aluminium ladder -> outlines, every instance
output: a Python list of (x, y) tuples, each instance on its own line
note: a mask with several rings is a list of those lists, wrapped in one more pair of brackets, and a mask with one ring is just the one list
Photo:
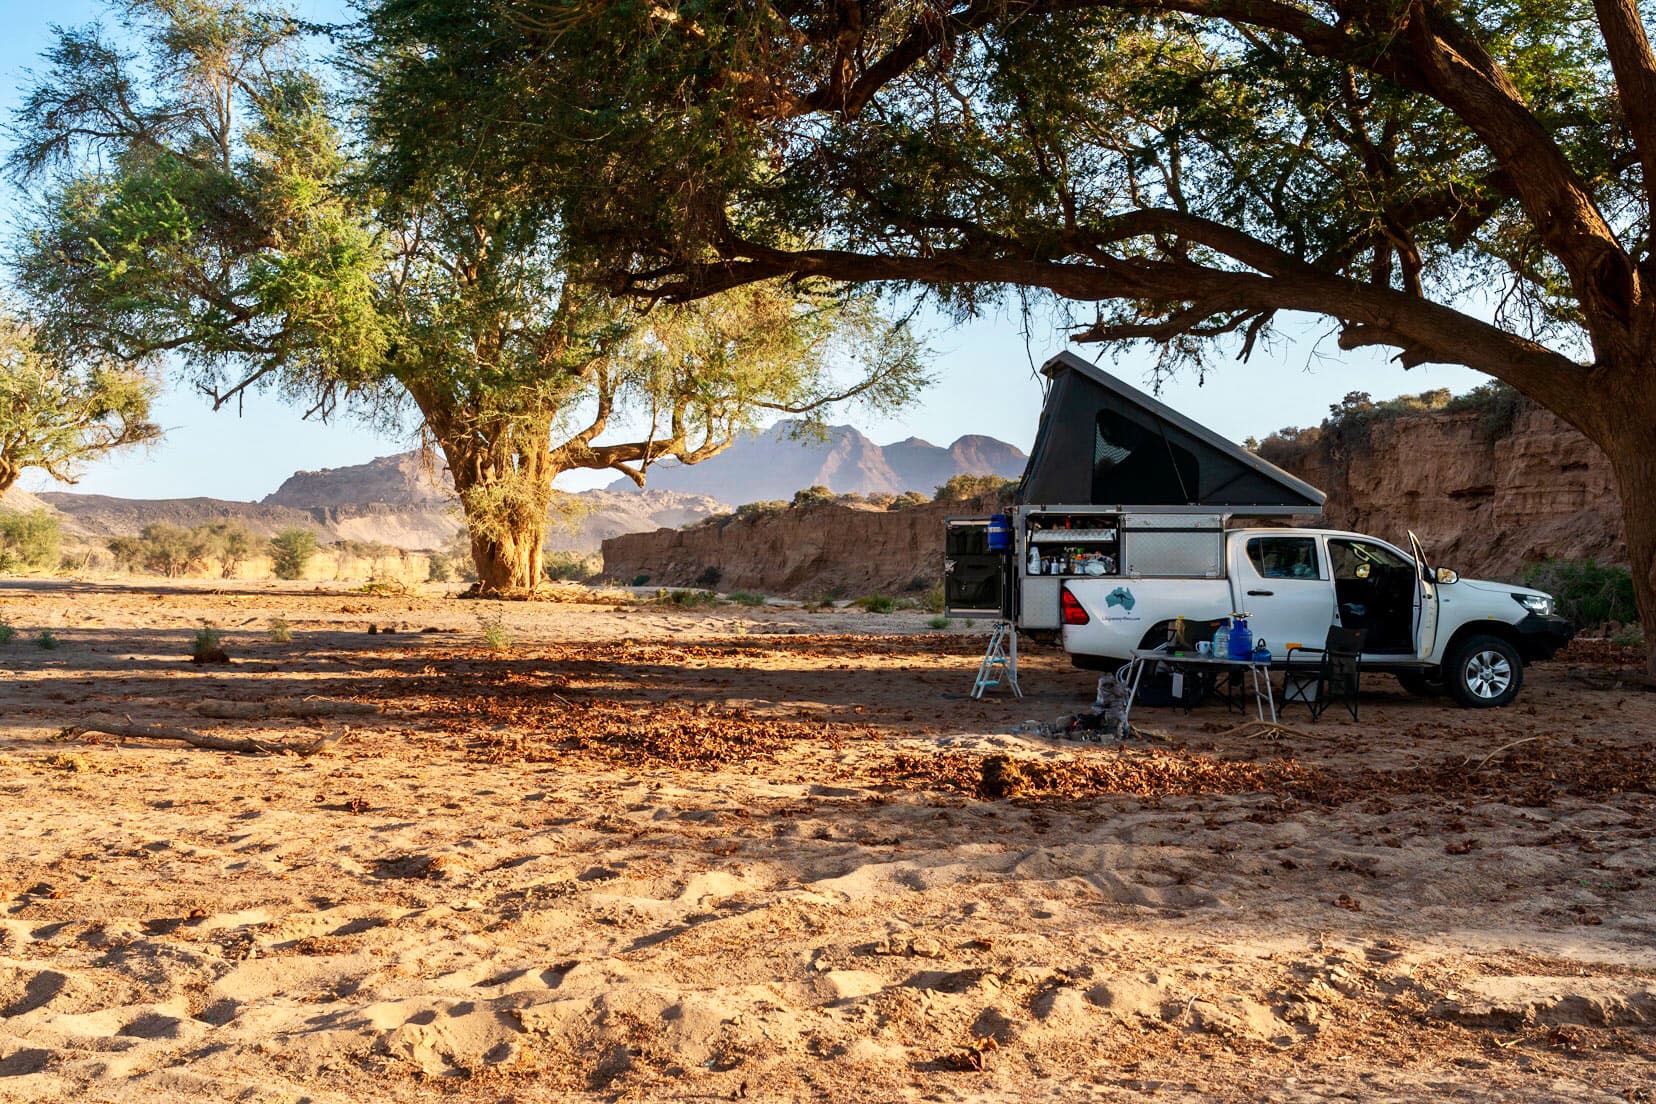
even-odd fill
[(987, 649), (979, 667), (971, 695), (972, 699), (981, 699), (986, 689), (1003, 685), (1009, 687), (1017, 698), (1023, 698), (1017, 675), (1017, 635), (1015, 625), (1008, 620), (997, 620), (994, 624)]

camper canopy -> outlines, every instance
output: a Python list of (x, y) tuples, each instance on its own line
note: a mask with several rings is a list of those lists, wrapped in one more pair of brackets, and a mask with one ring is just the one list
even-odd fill
[(1051, 382), (1038, 430), (1018, 492), (1019, 503), (1191, 509), (1246, 515), (1320, 515), (1326, 495), (1071, 353), (1061, 351), (1041, 368)]

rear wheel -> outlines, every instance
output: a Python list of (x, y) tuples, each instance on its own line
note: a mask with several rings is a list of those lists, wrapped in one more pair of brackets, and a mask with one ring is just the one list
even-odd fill
[(1515, 698), (1522, 684), (1523, 672), (1522, 660), (1516, 648), (1510, 643), (1497, 637), (1480, 635), (1471, 637), (1457, 645), (1445, 669), (1446, 681), (1450, 693), (1461, 705), (1471, 708), (1503, 707)]
[(1414, 670), (1398, 672), (1396, 676), (1403, 689), (1412, 695), (1429, 697), (1441, 695), (1446, 692), (1446, 687), (1441, 669), (1428, 670)]

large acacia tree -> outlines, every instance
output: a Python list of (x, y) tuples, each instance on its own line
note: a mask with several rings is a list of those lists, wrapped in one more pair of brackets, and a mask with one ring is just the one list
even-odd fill
[[(46, 336), (62, 351), (136, 365), (171, 358), (221, 407), (252, 388), (274, 385), (324, 417), (345, 401), (382, 413), (410, 400), (447, 462), (467, 520), (482, 593), (528, 592), (539, 582), (553, 479), (569, 468), (615, 469), (642, 485), (650, 465), (667, 458), (690, 464), (717, 454), (767, 410), (810, 416), (850, 398), (888, 407), (909, 400), (924, 379), (914, 341), (881, 317), (872, 300), (819, 281), (758, 281), (702, 301), (650, 310), (589, 287), (566, 251), (556, 207), (486, 162), (424, 164), (385, 190), (373, 140), (354, 129), (355, 112), (304, 64), (301, 28), (283, 12), (228, 0), (133, 0), (121, 7), (117, 34), (95, 27), (61, 32), (16, 120), (12, 168), (43, 187), (18, 268)], [(380, 67), (395, 59), (363, 45), (349, 59), (361, 88), (372, 92)]]
[[(507, 135), (521, 161), (514, 175), (564, 195), (571, 234), (611, 267), (617, 290), (678, 301), (777, 276), (923, 284), (967, 311), (1006, 286), (1042, 289), (1087, 308), (1078, 341), (1159, 343), (1172, 359), (1199, 357), (1228, 342), (1245, 354), (1288, 311), (1332, 319), (1342, 348), (1387, 347), (1405, 364), (1460, 363), (1506, 381), (1575, 425), (1604, 449), (1615, 469), (1643, 623), (1656, 640), (1656, 271), (1650, 244), (1656, 189), (1656, 63), (1648, 40), (1649, 0), (879, 0), (508, 4), (490, 0), (381, 0), (375, 19), (382, 36), (422, 46), (400, 78), (404, 89), (423, 90), (425, 110), (387, 119), (395, 147), (461, 157)], [(488, 126), (459, 126), (460, 103)]]

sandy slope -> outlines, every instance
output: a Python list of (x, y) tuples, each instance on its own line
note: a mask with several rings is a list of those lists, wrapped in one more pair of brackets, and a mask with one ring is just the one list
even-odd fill
[[(506, 654), (480, 648), (477, 603), (290, 591), (85, 586), (0, 587), (0, 615), (23, 630), (0, 660), (0, 1100), (134, 1100), (991, 1099), (1369, 1099), (1647, 1100), (1656, 1075), (1654, 696), (1567, 680), (1563, 663), (1537, 668), (1520, 706), (1491, 716), (1413, 700), (1377, 678), (1360, 726), (1328, 717), (1301, 736), (1260, 746), (1235, 738), (1222, 708), (1147, 716), (1171, 738), (1125, 749), (1002, 736), (1017, 720), (1055, 715), (1090, 695), (1090, 680), (1050, 653), (1030, 653), (1025, 703), (966, 701), (975, 639), (918, 635), (920, 617), (532, 605), (500, 613), (517, 642)], [(63, 741), (58, 730), (98, 710), (206, 727), (183, 708), (199, 698), (266, 700), (304, 695), (369, 699), (387, 710), (318, 758), (230, 756), (162, 744)], [(225, 627), (234, 665), (204, 670), (180, 660), (201, 619)], [(1011, 756), (1028, 791), (1010, 801), (977, 795), (984, 757)], [(213, 730), (304, 740), (336, 724), (214, 721)], [(272, 615), (293, 624), (289, 645), (262, 638)], [(66, 642), (51, 652), (25, 641), (43, 626)]]

